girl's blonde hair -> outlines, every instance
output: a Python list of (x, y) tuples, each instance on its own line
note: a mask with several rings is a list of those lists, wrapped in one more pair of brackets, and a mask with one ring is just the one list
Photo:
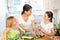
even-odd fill
[(14, 17), (12, 16), (11, 16), (7, 18), (6, 21), (6, 27), (12, 27), (12, 21)]

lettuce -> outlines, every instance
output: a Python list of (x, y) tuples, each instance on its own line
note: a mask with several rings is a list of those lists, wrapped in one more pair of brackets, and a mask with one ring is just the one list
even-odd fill
[(14, 32), (10, 32), (9, 31), (7, 40), (18, 40), (19, 38), (18, 34), (17, 34)]

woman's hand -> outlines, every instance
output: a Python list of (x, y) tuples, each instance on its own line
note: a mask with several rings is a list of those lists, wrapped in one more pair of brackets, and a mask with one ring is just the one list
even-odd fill
[(33, 30), (29, 30), (25, 29), (27, 33), (28, 32), (32, 34), (30, 35), (33, 35), (34, 37), (35, 33)]
[(43, 32), (39, 31), (37, 31), (39, 35), (43, 36), (45, 34)]
[(31, 35), (35, 36), (35, 32), (32, 30), (30, 30)]
[(38, 30), (37, 31), (37, 32), (40, 36), (41, 32)]

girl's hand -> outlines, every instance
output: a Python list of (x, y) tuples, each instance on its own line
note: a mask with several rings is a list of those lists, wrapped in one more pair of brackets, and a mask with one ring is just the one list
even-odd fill
[(53, 40), (60, 40), (57, 36), (51, 36)]

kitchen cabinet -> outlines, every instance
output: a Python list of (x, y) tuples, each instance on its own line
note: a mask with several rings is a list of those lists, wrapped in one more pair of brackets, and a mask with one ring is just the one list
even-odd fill
[(51, 4), (51, 0), (45, 0), (43, 1), (44, 9), (45, 10), (51, 10), (52, 8)]
[(52, 8), (56, 9), (60, 9), (60, 0), (54, 0), (53, 5), (55, 6)]
[(47, 10), (49, 10), (60, 9), (60, 0), (44, 0), (43, 5), (44, 5), (44, 9)]

